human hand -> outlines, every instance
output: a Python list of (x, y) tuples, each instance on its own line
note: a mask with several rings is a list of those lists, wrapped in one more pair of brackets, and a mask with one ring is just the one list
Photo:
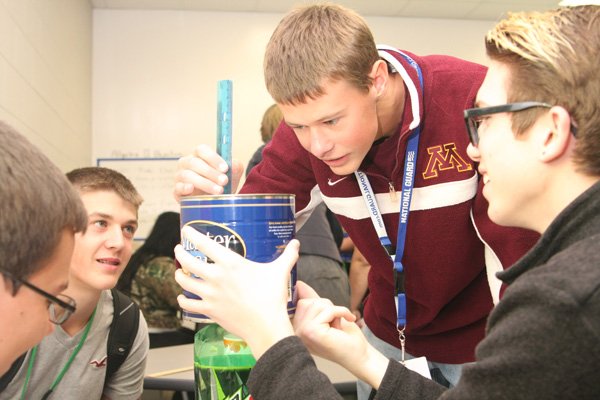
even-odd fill
[[(199, 145), (194, 150), (192, 154), (182, 157), (178, 160), (177, 173), (175, 178), (174, 195), (177, 201), (180, 201), (181, 197), (190, 195), (219, 194), (223, 193), (224, 187), (228, 182), (228, 178), (226, 174), (229, 168), (224, 159), (213, 149), (207, 145)], [(232, 161), (232, 179), (231, 192), (235, 193), (244, 169), (243, 164), (237, 161)]]
[(297, 290), (299, 299), (293, 323), (295, 332), (313, 354), (323, 357), (339, 364), (363, 381), (378, 389), (388, 365), (388, 359), (368, 343), (361, 330), (354, 321), (355, 317), (347, 308), (333, 305), (330, 300), (320, 298), (316, 292), (303, 282), (297, 281)]
[[(201, 297), (201, 300), (188, 298), (182, 295), (178, 296), (178, 303), (184, 310), (207, 315), (214, 321), (230, 332), (241, 337), (248, 343), (257, 359), (270, 347), (278, 341), (294, 333), (287, 311), (288, 294), (287, 289), (291, 270), (298, 258), (299, 244), (298, 240), (292, 240), (286, 247), (284, 251), (275, 261), (268, 263), (259, 263), (248, 260), (190, 227), (186, 226), (182, 230), (183, 236), (195, 245), (196, 249), (215, 263), (210, 263), (198, 259), (178, 245), (175, 249), (175, 255), (183, 269), (176, 271), (175, 278), (182, 288)], [(183, 270), (196, 276), (196, 278), (185, 274)]]
[(320, 298), (314, 290), (303, 282), (299, 281), (297, 285), (297, 291), (299, 298), (295, 315), (293, 319), (293, 325), (296, 333), (312, 353), (343, 365), (355, 361), (347, 358), (355, 356), (361, 357), (360, 353), (364, 351), (366, 341), (360, 330), (354, 322), (356, 318), (347, 308), (335, 305), (328, 299)]
[(355, 322), (358, 326), (360, 329), (364, 328), (365, 324), (363, 317), (362, 319), (362, 314), (360, 310), (356, 309), (352, 309), (354, 310), (351, 310), (352, 314), (354, 315), (356, 319)]

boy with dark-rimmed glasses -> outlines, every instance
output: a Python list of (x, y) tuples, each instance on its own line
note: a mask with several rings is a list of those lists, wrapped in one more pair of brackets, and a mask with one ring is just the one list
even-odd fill
[[(0, 394), (0, 399), (29, 398), (81, 398), (133, 400), (141, 398), (145, 363), (149, 342), (146, 322), (137, 307), (120, 307), (121, 295), (112, 291), (132, 254), (133, 236), (137, 228), (137, 214), (142, 198), (129, 180), (119, 172), (102, 167), (86, 167), (67, 172), (67, 178), (77, 190), (87, 213), (87, 227), (85, 233), (76, 235), (70, 267), (69, 286), (64, 292), (60, 304), (67, 305), (74, 299), (78, 306), (72, 315), (38, 345), (29, 351), (7, 386)], [(120, 366), (114, 370), (109, 335), (114, 330), (113, 321), (123, 316), (136, 321), (128, 332), (131, 344), (122, 346), (127, 349)], [(123, 336), (121, 343), (128, 342)]]
[(0, 278), (0, 314), (2, 318), (0, 329), (0, 375), (6, 373), (15, 359), (37, 343), (46, 335), (52, 332), (56, 324), (63, 323), (76, 308), (74, 301), (60, 294), (68, 285), (69, 265), (74, 243), (74, 234), (85, 230), (87, 218), (86, 213), (79, 196), (59, 169), (43, 154), (16, 131), (0, 121), (0, 179), (2, 186), (0, 193)]

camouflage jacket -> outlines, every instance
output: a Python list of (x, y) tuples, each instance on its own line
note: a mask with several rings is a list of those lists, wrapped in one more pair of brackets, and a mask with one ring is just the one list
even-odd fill
[(149, 328), (176, 329), (180, 327), (180, 320), (177, 315), (179, 310), (179, 306), (177, 302), (177, 296), (182, 292), (181, 288), (176, 282), (174, 278), (174, 273), (176, 269), (175, 262), (171, 257), (162, 256), (149, 259), (145, 263), (141, 265), (136, 273), (131, 285), (131, 298), (139, 305), (146, 320)]

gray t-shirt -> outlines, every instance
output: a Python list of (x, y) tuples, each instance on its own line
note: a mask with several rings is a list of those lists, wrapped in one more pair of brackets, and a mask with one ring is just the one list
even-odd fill
[[(80, 351), (49, 399), (84, 399), (91, 400), (100, 399), (103, 393), (109, 398), (117, 400), (139, 399), (142, 395), (146, 360), (149, 345), (148, 330), (146, 322), (141, 314), (137, 335), (128, 357), (104, 388), (106, 369), (107, 341), (113, 314), (113, 304), (112, 295), (109, 290), (104, 290), (101, 295), (95, 317), (85, 342)], [(83, 335), (83, 330), (71, 338), (59, 325), (52, 334), (45, 337), (39, 346), (25, 397), (27, 399), (40, 399), (45, 394), (64, 366)], [(20, 398), (27, 371), (31, 351), (30, 350), (12, 382), (0, 394), (0, 400)]]

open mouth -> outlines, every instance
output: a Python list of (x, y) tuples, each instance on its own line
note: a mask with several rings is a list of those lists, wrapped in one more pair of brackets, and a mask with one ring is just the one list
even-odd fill
[(97, 259), (96, 261), (100, 263), (112, 266), (116, 266), (115, 267), (120, 265), (120, 260), (116, 259)]

